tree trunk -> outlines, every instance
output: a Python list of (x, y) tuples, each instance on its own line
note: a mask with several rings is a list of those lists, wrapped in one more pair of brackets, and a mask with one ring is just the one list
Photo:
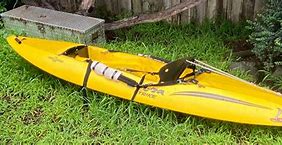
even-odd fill
[[(206, 1), (207, 0), (186, 0), (169, 8), (155, 13), (149, 14), (141, 14), (141, 15), (123, 19), (121, 20), (110, 23), (106, 23), (105, 26), (105, 30), (111, 30), (132, 26), (137, 24), (146, 23), (157, 22), (162, 20), (167, 19), (182, 12), (198, 5)], [(83, 15), (88, 15), (88, 13), (89, 9), (94, 7), (95, 0), (68, 0), (66, 3), (66, 0), (21, 0), (24, 2), (23, 3), (31, 5), (38, 6), (46, 8), (51, 9), (62, 11), (71, 12), (71, 10), (67, 10), (71, 8), (73, 13), (75, 13)], [(80, 5), (78, 6), (71, 6), (69, 5)], [(74, 11), (73, 8), (77, 8)]]
[(185, 1), (170, 8), (156, 13), (150, 14), (144, 14), (137, 16), (132, 17), (123, 19), (121, 20), (110, 23), (106, 23), (105, 26), (105, 30), (112, 30), (130, 26), (138, 24), (145, 23), (157, 22), (168, 18), (182, 12), (191, 8), (205, 1), (206, 0), (187, 0), (189, 1)]

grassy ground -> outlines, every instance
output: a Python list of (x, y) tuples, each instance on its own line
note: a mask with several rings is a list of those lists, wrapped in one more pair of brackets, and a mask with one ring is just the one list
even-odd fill
[[(83, 94), (79, 87), (53, 77), (37, 69), (29, 64), (12, 51), (4, 39), (8, 35), (5, 29), (0, 29), (0, 135), (0, 143), (17, 143), (21, 142), (28, 143), (36, 142), (43, 143), (80, 143), (133, 144), (146, 144), (150, 143), (165, 144), (184, 144), (188, 143), (197, 144), (255, 144), (259, 143), (264, 144), (282, 144), (281, 129), (274, 127), (265, 127), (244, 125), (213, 120), (192, 116), (179, 114), (175, 112), (160, 109), (126, 101), (110, 96), (92, 91), (89, 92), (90, 103), (89, 110), (84, 109), (82, 98)], [(110, 49), (126, 51), (134, 54), (139, 53), (150, 54), (172, 60), (177, 58), (186, 56), (195, 57), (219, 68), (226, 70), (231, 60), (230, 50), (224, 46), (223, 42), (226, 38), (233, 39), (240, 36), (243, 29), (239, 26), (234, 26), (228, 23), (224, 23), (220, 25), (206, 24), (197, 27), (193, 25), (177, 26), (172, 26), (160, 23), (158, 24), (152, 24), (140, 25), (133, 28), (126, 32), (122, 31), (116, 32), (119, 34), (116, 40), (102, 46)], [(239, 76), (247, 78), (247, 74), (240, 72), (234, 72)]]

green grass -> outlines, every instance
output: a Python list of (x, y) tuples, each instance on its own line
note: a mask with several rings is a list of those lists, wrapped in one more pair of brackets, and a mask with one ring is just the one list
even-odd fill
[[(39, 70), (28, 63), (11, 50), (4, 38), (9, 34), (2, 28), (0, 34), (0, 131), (0, 144), (11, 143), (17, 144), (20, 143), (78, 143), (133, 144), (188, 144), (186, 143), (196, 144), (282, 144), (282, 139), (281, 135), (282, 130), (277, 127), (267, 127), (244, 125), (219, 121), (181, 114), (174, 112), (123, 100), (110, 96), (92, 91), (88, 92), (90, 102), (88, 111), (83, 105), (83, 94), (79, 87), (58, 79)], [(195, 57), (219, 68), (226, 70), (232, 59), (230, 54), (230, 50), (224, 46), (223, 41), (226, 39), (232, 39), (240, 36), (239, 26), (235, 26), (229, 23), (224, 23), (220, 25), (209, 24), (205, 24), (201, 26), (190, 25), (180, 26), (172, 26), (161, 23), (155, 24), (148, 24), (136, 26), (127, 31), (118, 31), (119, 36), (116, 41), (101, 45), (109, 49), (120, 50), (135, 54), (139, 53), (150, 54), (172, 60), (182, 57)], [(245, 78), (248, 76), (244, 73), (238, 72), (237, 74)]]

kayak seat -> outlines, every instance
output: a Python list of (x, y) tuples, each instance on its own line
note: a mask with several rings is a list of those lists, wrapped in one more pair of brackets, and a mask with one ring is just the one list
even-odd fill
[(194, 69), (194, 66), (186, 62), (188, 61), (185, 60), (192, 60), (190, 59), (185, 58), (177, 60), (168, 63), (162, 67), (160, 69), (158, 73), (160, 78), (159, 83), (168, 82), (177, 81), (186, 68), (189, 68)]
[(77, 55), (81, 57), (88, 58), (89, 58), (88, 47), (86, 46), (81, 46), (83, 47), (77, 50)]
[(80, 55), (76, 55), (75, 58), (76, 60), (81, 61), (85, 61), (89, 60), (89, 58), (78, 56)]

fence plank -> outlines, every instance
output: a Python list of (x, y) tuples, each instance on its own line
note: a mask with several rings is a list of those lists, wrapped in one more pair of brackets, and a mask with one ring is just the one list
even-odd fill
[[(181, 23), (189, 23), (190, 21), (190, 16), (191, 18), (190, 13), (190, 9), (189, 9), (185, 11), (180, 14), (180, 17)], [(181, 0), (181, 2), (184, 2), (189, 0)]]
[[(167, 9), (171, 7), (171, 0), (163, 0), (164, 8), (165, 9)], [(172, 23), (172, 18), (171, 17), (165, 20), (170, 23), (171, 21)]]
[(167, 9), (171, 7), (171, 0), (163, 0), (164, 8), (165, 9)]
[(203, 22), (204, 18), (205, 20), (206, 12), (207, 2), (205, 2), (207, 1), (203, 2), (197, 6), (196, 5), (197, 13), (197, 22)]
[(233, 0), (227, 0), (227, 18), (231, 20), (232, 20), (232, 8)]
[(230, 17), (232, 21), (237, 22), (240, 20), (240, 16), (242, 13), (243, 7), (242, 9), (244, 0), (233, 0), (232, 3), (232, 8), (231, 12)]
[(153, 5), (154, 9), (153, 7), (154, 12), (157, 12), (164, 9), (164, 4), (163, 0), (151, 0), (154, 2)]
[(217, 13), (218, 4), (218, 0), (208, 0), (207, 3), (207, 8), (206, 17), (210, 19), (214, 19), (216, 17)]
[(143, 12), (147, 13), (152, 12), (156, 12), (161, 10), (164, 9), (164, 5), (163, 0), (143, 0), (142, 2), (143, 8)]
[(226, 18), (229, 16), (227, 15), (228, 13), (228, 1), (230, 0), (222, 0), (222, 16)]
[(132, 4), (131, 6), (131, 0), (117, 0), (118, 2), (118, 9), (119, 13), (121, 13), (126, 11), (128, 11), (126, 12), (131, 11), (132, 7), (131, 9)]
[(60, 0), (59, 3), (62, 7), (62, 11), (71, 12), (75, 11), (79, 8), (76, 8), (77, 4), (76, 2), (75, 4), (75, 0), (66, 0), (68, 1), (64, 0)]
[(113, 15), (117, 15), (118, 13), (118, 9), (117, 0), (96, 0), (96, 5), (99, 6), (104, 7), (106, 10), (107, 11), (111, 13)]
[[(172, 22), (178, 24), (180, 23), (180, 14), (176, 14), (178, 15), (172, 17)], [(178, 0), (171, 0), (171, 6), (173, 6), (178, 4), (182, 1)]]
[(193, 22), (197, 22), (197, 7), (192, 7), (190, 10), (190, 21)]
[(149, 13), (150, 11), (150, 4), (147, 0), (143, 0), (142, 3), (142, 12), (145, 13)]
[(140, 0), (132, 0), (132, 10), (134, 14), (134, 15), (138, 15), (138, 14), (142, 13), (142, 1)]
[(254, 7), (255, 1), (256, 0), (244, 0), (243, 8), (242, 12), (243, 10), (242, 15), (243, 13), (242, 18), (243, 19), (252, 19), (254, 15), (254, 9), (255, 5)]
[(254, 12), (254, 16), (255, 18), (256, 14), (260, 13), (261, 11), (264, 7), (264, 1), (262, 0), (255, 0)]

